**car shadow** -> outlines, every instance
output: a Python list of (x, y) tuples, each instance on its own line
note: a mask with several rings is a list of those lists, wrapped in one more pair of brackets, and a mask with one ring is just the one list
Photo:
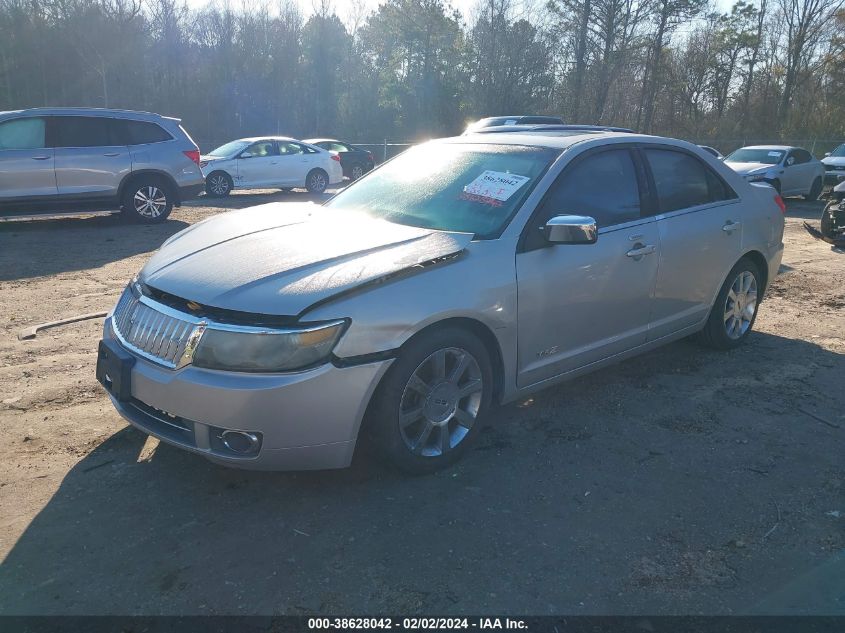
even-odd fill
[(171, 218), (159, 224), (150, 225), (128, 224), (118, 215), (105, 216), (90, 216), (6, 222), (0, 223), (0, 282), (53, 275), (59, 273), (96, 268), (112, 262), (155, 250), (169, 237), (188, 226), (186, 222)]
[(785, 202), (787, 206), (786, 217), (818, 221), (824, 208), (828, 201), (821, 199), (819, 200), (807, 201), (800, 198), (786, 198)]
[(748, 346), (728, 353), (711, 352), (683, 341), (495, 410), (475, 450), (456, 466), (427, 477), (404, 477), (360, 455), (347, 470), (292, 473), (246, 472), (215, 466), (197, 456), (151, 440), (129, 426), (115, 433), (75, 465), (15, 543), (0, 569), (0, 614), (99, 614), (514, 613), (725, 613), (751, 606), (824, 560), (831, 548), (845, 547), (834, 521), (823, 516), (840, 494), (830, 478), (841, 471), (841, 433), (830, 411), (842, 411), (841, 392), (833, 387), (845, 367), (843, 357), (808, 342), (755, 332)]

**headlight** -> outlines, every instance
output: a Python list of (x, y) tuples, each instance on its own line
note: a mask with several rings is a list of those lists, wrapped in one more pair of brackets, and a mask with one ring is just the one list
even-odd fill
[(193, 366), (213, 369), (249, 372), (276, 372), (303, 369), (327, 360), (347, 325), (347, 321), (341, 320), (327, 323), (316, 324), (309, 327), (273, 330), (257, 328), (241, 329), (219, 329), (213, 325), (205, 330), (193, 355)]

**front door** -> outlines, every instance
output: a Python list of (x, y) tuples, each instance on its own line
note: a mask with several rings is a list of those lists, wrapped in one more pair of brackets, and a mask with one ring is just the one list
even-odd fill
[[(630, 149), (602, 149), (575, 159), (556, 180), (527, 227), (516, 258), (518, 290), (518, 387), (524, 387), (620, 353), (646, 343), (660, 245), (655, 218), (642, 216), (636, 163)], [(569, 214), (594, 217), (599, 228), (598, 241), (591, 245), (549, 245), (542, 237), (541, 228), (550, 217)]]
[[(11, 202), (19, 203), (50, 202), (55, 200), (57, 191), (54, 166), (54, 150), (46, 147), (45, 119), (38, 117), (29, 117), (9, 120), (0, 124), (0, 204), (7, 206)], [(15, 212), (14, 208), (6, 209)]]
[(279, 158), (276, 143), (271, 140), (262, 140), (252, 144), (241, 153), (237, 160), (237, 178), (236, 187), (251, 187), (274, 186), (282, 184), (278, 182)]

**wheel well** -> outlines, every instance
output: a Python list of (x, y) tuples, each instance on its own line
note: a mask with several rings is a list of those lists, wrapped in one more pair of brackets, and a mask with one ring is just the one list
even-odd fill
[(751, 260), (756, 265), (762, 276), (762, 287), (761, 297), (766, 290), (768, 283), (768, 263), (764, 256), (758, 251), (750, 251), (743, 256), (743, 257)]
[(126, 188), (138, 180), (151, 176), (161, 178), (169, 187), (171, 192), (174, 197), (174, 206), (180, 206), (181, 202), (179, 195), (179, 188), (172, 176), (164, 172), (148, 170), (148, 171), (133, 172), (125, 177), (119, 188), (118, 199), (122, 203)]
[(471, 332), (480, 339), (489, 353), (494, 376), (494, 385), (493, 398), (494, 402), (498, 402), (503, 391), (504, 383), (504, 368), (501, 350), (497, 339), (489, 327), (477, 320), (465, 317), (453, 317), (432, 324), (419, 331), (402, 344), (403, 348), (418, 337), (433, 330), (445, 327), (457, 327)]

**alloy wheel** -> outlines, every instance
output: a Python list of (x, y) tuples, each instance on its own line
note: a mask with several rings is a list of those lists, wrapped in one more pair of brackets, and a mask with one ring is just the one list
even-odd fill
[(407, 448), (417, 455), (428, 457), (440, 456), (456, 448), (467, 435), (475, 422), (482, 402), (483, 386), (482, 372), (476, 358), (465, 349), (451, 347), (436, 351), (420, 363), (406, 384), (399, 406), (399, 423), (401, 436)]
[(148, 185), (140, 188), (134, 195), (133, 202), (135, 210), (140, 216), (153, 219), (157, 218), (163, 214), (167, 207), (167, 199), (165, 194), (159, 187), (152, 185)]
[(353, 180), (356, 180), (362, 177), (364, 173), (363, 168), (359, 165), (357, 165), (353, 167), (351, 174)]
[(736, 278), (729, 289), (726, 299), (724, 313), (724, 323), (727, 336), (734, 340), (741, 338), (750, 328), (756, 310), (757, 300), (757, 282), (755, 276), (748, 270), (741, 272)]
[(326, 178), (321, 172), (316, 172), (311, 175), (310, 181), (310, 185), (309, 189), (318, 192), (324, 191), (327, 185)]
[(211, 176), (209, 184), (212, 193), (218, 196), (223, 196), (228, 192), (229, 188), (228, 179), (221, 174)]

